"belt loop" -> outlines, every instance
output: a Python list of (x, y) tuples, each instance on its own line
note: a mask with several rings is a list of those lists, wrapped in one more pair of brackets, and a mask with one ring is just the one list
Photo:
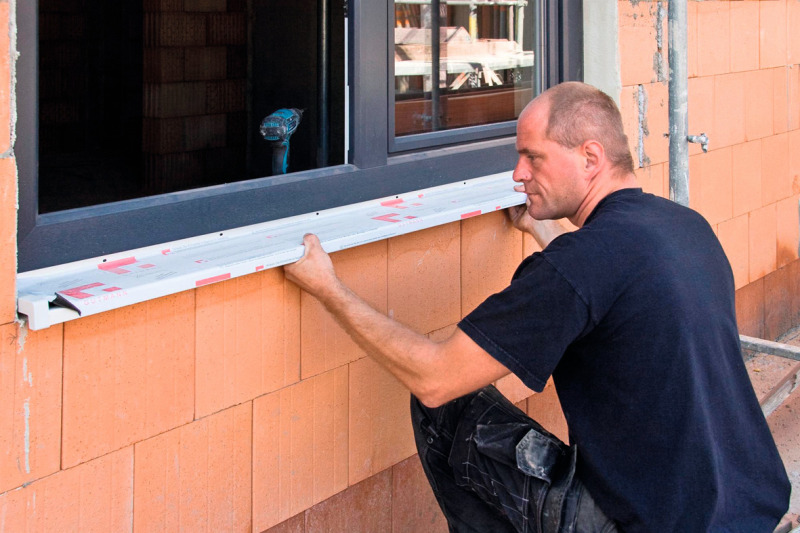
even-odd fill
[(439, 433), (435, 430), (433, 425), (429, 419), (425, 417), (422, 421), (420, 425), (422, 430), (429, 434), (431, 436), (437, 439), (440, 437)]

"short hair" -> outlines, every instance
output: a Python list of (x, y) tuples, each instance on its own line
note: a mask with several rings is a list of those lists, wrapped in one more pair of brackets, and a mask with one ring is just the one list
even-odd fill
[(565, 82), (550, 88), (539, 96), (549, 104), (548, 121), (546, 131), (547, 138), (567, 148), (575, 148), (589, 140), (594, 140), (603, 145), (607, 157), (614, 167), (625, 172), (634, 172), (633, 160), (619, 109), (613, 99), (603, 92), (592, 86), (581, 82)]

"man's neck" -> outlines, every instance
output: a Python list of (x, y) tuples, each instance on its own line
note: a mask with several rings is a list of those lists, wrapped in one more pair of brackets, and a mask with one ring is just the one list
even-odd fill
[(574, 216), (569, 217), (569, 221), (574, 225), (578, 227), (582, 227), (589, 216), (604, 198), (613, 193), (620, 190), (639, 187), (638, 181), (633, 173), (627, 173), (621, 176), (598, 176), (592, 182), (588, 192)]

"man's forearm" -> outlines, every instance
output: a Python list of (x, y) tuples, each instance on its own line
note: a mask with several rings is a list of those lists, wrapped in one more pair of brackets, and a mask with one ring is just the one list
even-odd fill
[(484, 386), (507, 374), (509, 370), (492, 357), (458, 328), (445, 342), (435, 342), (375, 310), (343, 284), (336, 275), (331, 261), (314, 235), (306, 235), (304, 239), (305, 253), (302, 259), (283, 268), (287, 277), (318, 299), (352, 337), (367, 353), (396, 377), (425, 404), (433, 407)]
[(420, 334), (374, 309), (345, 285), (339, 281), (335, 286), (316, 296), (319, 300), (360, 347), (395, 376), (416, 395), (424, 395), (430, 386), (431, 369), (435, 371), (437, 360), (437, 344)]

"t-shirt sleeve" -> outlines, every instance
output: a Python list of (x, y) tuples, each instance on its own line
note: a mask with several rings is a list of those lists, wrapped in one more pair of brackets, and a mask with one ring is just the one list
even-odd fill
[(505, 290), (491, 296), (461, 321), (457, 326), (481, 347), (515, 374), (531, 389), (540, 393), (570, 344), (590, 329), (590, 316), (587, 304), (574, 288), (546, 259), (542, 254), (537, 253), (520, 269), (512, 282)]

